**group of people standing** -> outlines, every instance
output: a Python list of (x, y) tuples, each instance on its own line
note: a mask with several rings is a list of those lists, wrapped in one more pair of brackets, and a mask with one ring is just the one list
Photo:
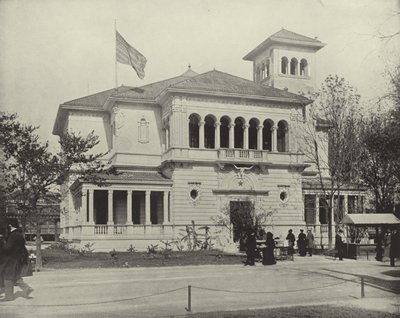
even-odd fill
[[(299, 232), (297, 240), (297, 244), (299, 251), (299, 255), (305, 257), (308, 251), (310, 257), (311, 255), (312, 257), (314, 246), (314, 235), (313, 235), (311, 230), (307, 230), (307, 235), (305, 234), (303, 229), (300, 229), (300, 234)], [(291, 257), (293, 261), (294, 249), (296, 239), (292, 229), (289, 229), (286, 239), (288, 242), (288, 255), (291, 256)]]
[[(257, 250), (257, 243), (255, 230), (248, 235), (246, 242), (246, 250), (247, 258), (245, 264), (250, 266), (254, 265), (256, 256), (259, 250), (262, 252), (262, 265), (272, 265), (276, 264), (276, 262), (274, 254), (274, 250), (276, 246), (274, 238), (272, 232), (262, 233), (263, 240), (262, 244)], [(307, 231), (307, 235), (305, 234), (303, 229), (301, 229), (297, 239), (297, 244), (299, 251), (300, 256), (306, 256), (307, 251), (311, 257), (313, 253), (314, 243), (314, 236), (310, 230)], [(292, 229), (290, 229), (286, 238), (288, 242), (288, 253), (289, 257), (293, 260), (294, 250), (296, 239), (293, 233)]]
[[(276, 264), (274, 253), (275, 245), (275, 241), (271, 232), (266, 233), (261, 235), (265, 238), (261, 248), (259, 248), (262, 252), (262, 265), (272, 265)], [(246, 250), (247, 258), (244, 265), (255, 266), (255, 258), (258, 251), (257, 248), (257, 244), (256, 235), (255, 231), (252, 231), (247, 238), (246, 243)]]
[(16, 285), (23, 290), (21, 296), (28, 298), (33, 289), (22, 279), (24, 267), (29, 261), (29, 255), (25, 245), (25, 239), (17, 219), (8, 219), (7, 222), (8, 226), (7, 233), (0, 234), (0, 295), (5, 294), (4, 301), (10, 301), (15, 299), (14, 288)]

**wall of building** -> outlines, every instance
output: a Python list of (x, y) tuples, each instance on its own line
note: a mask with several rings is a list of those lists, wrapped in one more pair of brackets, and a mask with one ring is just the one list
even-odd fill
[(157, 166), (161, 163), (160, 161), (163, 141), (161, 114), (161, 107), (157, 105), (129, 104), (124, 103), (119, 103), (112, 109), (111, 122), (113, 129), (113, 154), (114, 164), (126, 166), (134, 165), (153, 166)]

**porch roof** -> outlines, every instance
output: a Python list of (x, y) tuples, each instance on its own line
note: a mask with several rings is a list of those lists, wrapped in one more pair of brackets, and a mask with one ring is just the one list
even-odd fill
[(376, 213), (372, 214), (349, 214), (345, 215), (341, 222), (344, 224), (357, 225), (400, 225), (400, 221), (394, 214), (388, 213)]
[[(103, 179), (104, 183), (108, 185), (111, 184), (150, 184), (154, 185), (155, 184), (168, 185), (168, 186), (173, 184), (172, 180), (166, 177), (159, 172), (155, 171), (119, 171), (115, 174), (100, 175)], [(71, 186), (71, 190), (79, 186), (77, 185), (85, 183), (88, 184), (92, 182), (81, 179), (77, 179)]]

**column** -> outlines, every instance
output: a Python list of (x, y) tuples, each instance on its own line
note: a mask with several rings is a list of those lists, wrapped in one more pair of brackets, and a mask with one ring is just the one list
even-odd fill
[(151, 191), (146, 191), (145, 194), (145, 224), (147, 225), (151, 225), (150, 210), (150, 197)]
[(94, 224), (94, 191), (93, 189), (89, 189), (88, 191), (89, 197), (89, 219), (88, 223), (90, 224)]
[(317, 193), (316, 198), (316, 224), (320, 225), (320, 218), (319, 214), (320, 208), (320, 197)]
[(126, 223), (130, 225), (132, 224), (132, 192), (131, 190), (127, 190), (127, 219)]
[(166, 130), (166, 139), (167, 151), (170, 147), (170, 130), (169, 126)]
[(199, 124), (199, 148), (202, 149), (204, 148), (204, 129), (205, 121), (200, 121)]
[(344, 208), (344, 215), (348, 214), (348, 196), (346, 193), (344, 196), (344, 200), (343, 204)]
[(235, 124), (230, 124), (229, 127), (229, 148), (234, 148), (234, 130)]
[(221, 124), (220, 122), (216, 122), (214, 125), (215, 129), (215, 147), (216, 149), (220, 148), (220, 128)]
[(81, 205), (81, 218), (80, 223), (83, 224), (88, 222), (87, 215), (88, 210), (87, 201), (87, 191), (84, 187), (82, 190)]
[(163, 224), (168, 224), (169, 222), (169, 191), (164, 191), (163, 194)]
[(262, 150), (263, 148), (263, 125), (259, 125), (258, 127), (257, 125), (257, 148), (258, 150)]
[(108, 219), (107, 223), (108, 225), (112, 225), (114, 224), (113, 215), (113, 190), (108, 190)]
[(248, 134), (249, 126), (251, 125), (247, 124), (244, 124), (243, 127), (244, 128), (243, 135), (243, 149), (248, 149), (249, 147), (249, 132)]
[(278, 127), (274, 126), (272, 128), (271, 126), (272, 148), (272, 152), (277, 152), (277, 128)]

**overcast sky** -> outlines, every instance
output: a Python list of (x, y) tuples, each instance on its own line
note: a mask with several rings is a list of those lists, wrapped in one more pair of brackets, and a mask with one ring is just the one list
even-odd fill
[(390, 35), (400, 30), (399, 0), (167, 0), (34, 0), (0, 0), (0, 109), (10, 112), (17, 112), (25, 122), (40, 126), (40, 133), (45, 139), (56, 140), (51, 134), (58, 107), (61, 103), (115, 87), (115, 43), (114, 20), (121, 35), (148, 59), (144, 80), (140, 80), (128, 65), (118, 65), (118, 83), (131, 86), (139, 86), (179, 75), (186, 71), (189, 63), (198, 74), (214, 69), (252, 80), (252, 63), (241, 59), (251, 50), (268, 37), (283, 27), (294, 32), (319, 39), (327, 45), (317, 53), (317, 84), (321, 83), (328, 74), (337, 74), (345, 78), (358, 89), (365, 102), (384, 94), (387, 86), (384, 71), (400, 60), (400, 36), (389, 41), (380, 40), (379, 35)]

